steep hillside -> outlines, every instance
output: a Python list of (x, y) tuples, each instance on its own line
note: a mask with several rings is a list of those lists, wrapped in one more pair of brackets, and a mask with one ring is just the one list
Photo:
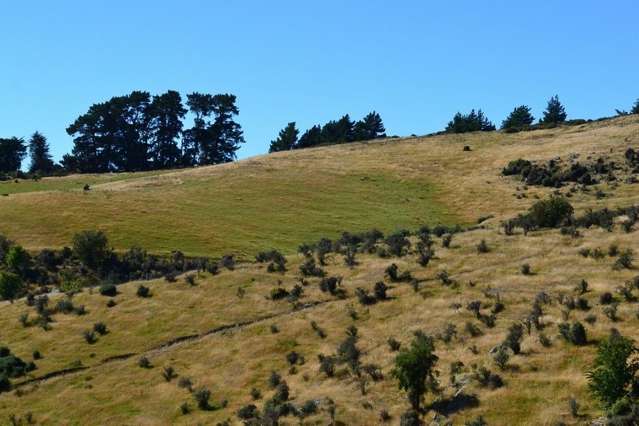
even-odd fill
[[(119, 249), (135, 244), (159, 252), (173, 249), (213, 256), (234, 251), (248, 259), (260, 249), (276, 248), (287, 254), (286, 272), (269, 272), (267, 263), (245, 262), (215, 273), (203, 272), (180, 275), (175, 283), (165, 279), (121, 284), (115, 297), (101, 296), (96, 288), (86, 288), (69, 299), (78, 310), (53, 308), (68, 295), (49, 295), (52, 320), (47, 331), (37, 324), (37, 306), (24, 299), (0, 304), (1, 341), (20, 359), (35, 362), (37, 369), (12, 379), (13, 390), (0, 394), (0, 418), (29, 419), (41, 424), (241, 424), (239, 409), (254, 403), (263, 424), (278, 413), (280, 424), (330, 424), (362, 425), (381, 424), (384, 411), (393, 425), (410, 406), (392, 371), (397, 354), (388, 343), (392, 337), (407, 349), (418, 331), (434, 337), (440, 395), (426, 394), (424, 420), (462, 424), (481, 415), (489, 425), (585, 424), (601, 415), (601, 408), (588, 391), (586, 377), (599, 343), (615, 326), (622, 334), (639, 340), (637, 260), (620, 261), (629, 250), (639, 253), (638, 224), (628, 224), (633, 212), (615, 212), (613, 224), (592, 227), (585, 219), (563, 229), (533, 229), (525, 234), (520, 225), (508, 233), (501, 222), (526, 211), (537, 201), (557, 192), (567, 196), (579, 219), (588, 209), (639, 206), (639, 184), (632, 183), (635, 172), (624, 164), (627, 147), (639, 148), (639, 118), (633, 116), (581, 126), (507, 135), (496, 133), (420, 138), (321, 148), (254, 158), (234, 164), (94, 183), (91, 191), (62, 186), (53, 178), (33, 190), (0, 198), (0, 232), (31, 248), (66, 245), (77, 230), (103, 228)], [(598, 168), (597, 185), (567, 184), (559, 188), (523, 184), (518, 177), (499, 175), (511, 159), (550, 160), (559, 157), (567, 170), (569, 158)], [(333, 244), (322, 267), (325, 277), (342, 277), (335, 288), (318, 276), (305, 276), (311, 257), (319, 267), (322, 254), (295, 254), (298, 245), (324, 237), (339, 238), (340, 231), (365, 231), (375, 227), (388, 232), (407, 227), (411, 246), (392, 254), (397, 239), (376, 239), (371, 249), (361, 242)], [(521, 327), (519, 354), (513, 350), (501, 369), (492, 354), (513, 328)], [(587, 340), (569, 343), (563, 324), (583, 323)], [(461, 233), (451, 229), (416, 232), (419, 225), (439, 223), (470, 225)], [(288, 384), (288, 396), (268, 385), (274, 371)], [(108, 331), (91, 339), (82, 334), (103, 322)], [(410, 275), (395, 280), (387, 268), (393, 264)], [(424, 263), (424, 243), (431, 241), (433, 251)], [(210, 391), (209, 405), (197, 406), (203, 395)], [(570, 399), (578, 401), (577, 416), (571, 415)], [(493, 372), (490, 379), (482, 381), (482, 367)], [(388, 286), (387, 297), (381, 297), (379, 281)], [(150, 288), (150, 298), (139, 292), (140, 284)], [(349, 247), (357, 250), (348, 267)], [(3, 183), (0, 189), (29, 183)]]
[[(109, 177), (81, 176), (45, 179), (39, 182), (0, 183), (0, 193), (11, 195), (0, 198), (0, 232), (30, 248), (59, 247), (69, 244), (74, 232), (96, 228), (106, 231), (116, 248), (123, 249), (138, 245), (152, 251), (165, 252), (178, 249), (193, 255), (220, 255), (231, 252), (250, 257), (258, 250), (276, 247), (287, 252), (294, 252), (299, 242), (337, 236), (342, 230), (363, 231), (375, 227), (388, 232), (404, 227), (413, 228), (423, 224), (469, 224), (486, 215), (504, 216), (521, 211), (530, 201), (514, 197), (518, 182), (498, 177), (500, 170), (511, 160), (520, 157), (539, 161), (578, 152), (582, 157), (606, 155), (612, 149), (620, 149), (636, 138), (639, 131), (639, 118), (631, 117), (573, 127), (514, 134), (489, 133), (439, 136), (333, 146), (257, 157), (231, 164), (147, 175), (129, 174)], [(578, 208), (604, 203), (590, 196), (574, 198)], [(636, 199), (636, 192), (622, 190), (614, 195), (621, 201)], [(91, 191), (83, 191), (84, 182), (92, 184)], [(464, 145), (469, 145), (473, 151), (463, 152)]]

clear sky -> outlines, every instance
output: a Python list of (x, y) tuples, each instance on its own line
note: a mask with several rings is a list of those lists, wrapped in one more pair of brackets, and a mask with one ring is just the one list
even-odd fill
[(594, 118), (613, 114), (615, 108), (628, 109), (639, 96), (639, 2), (635, 0), (458, 1), (356, 0), (287, 1), (103, 0), (0, 0), (0, 137), (27, 137), (37, 129), (48, 137), (56, 160), (73, 146), (64, 129), (92, 104), (137, 89), (158, 93), (168, 90), (236, 93), (247, 144), (239, 152), (240, 158), (267, 152), (269, 142), (288, 121), (296, 121), (302, 129), (349, 113), (357, 120), (372, 109), (381, 113), (389, 134), (422, 134), (442, 129), (455, 112), (480, 107), (497, 125), (515, 105), (529, 104), (538, 118), (549, 96), (557, 93), (571, 118)]

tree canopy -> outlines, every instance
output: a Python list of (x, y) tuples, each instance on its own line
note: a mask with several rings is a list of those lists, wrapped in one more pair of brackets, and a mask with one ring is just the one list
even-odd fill
[(511, 130), (523, 130), (527, 128), (534, 122), (534, 118), (529, 107), (525, 105), (517, 106), (502, 123), (502, 129)]
[(473, 109), (469, 114), (463, 114), (458, 112), (448, 124), (445, 130), (448, 133), (462, 133), (480, 131), (491, 131), (495, 130), (494, 124), (488, 120), (480, 108), (477, 112)]
[[(239, 112), (234, 95), (226, 94), (213, 95), (197, 93), (187, 94), (187, 104), (194, 117), (194, 124), (189, 130), (183, 131), (183, 120), (187, 111), (178, 92), (170, 91), (153, 97), (146, 91), (134, 91), (127, 95), (114, 97), (105, 102), (92, 105), (87, 112), (76, 119), (67, 129), (67, 133), (73, 137), (74, 147), (71, 155), (66, 155), (63, 159), (64, 168), (84, 172), (138, 171), (201, 164), (215, 164), (234, 160), (236, 151), (244, 141), (241, 126), (233, 120)], [(181, 146), (178, 141), (182, 135)]]
[(561, 103), (557, 95), (554, 95), (548, 102), (547, 107), (543, 114), (543, 117), (540, 121), (540, 123), (545, 124), (557, 124), (565, 122), (567, 117), (564, 106)]
[(290, 150), (294, 148), (298, 140), (299, 131), (296, 127), (296, 122), (289, 122), (286, 127), (279, 132), (278, 138), (272, 141), (271, 142), (269, 150), (270, 153), (274, 152)]
[(0, 138), (0, 173), (12, 173), (18, 171), (26, 154), (26, 147), (23, 140), (19, 138), (13, 137), (11, 138)]
[(36, 131), (31, 137), (28, 143), (29, 154), (31, 163), (29, 169), (30, 173), (50, 174), (53, 170), (55, 166), (49, 151), (49, 145), (45, 136)]

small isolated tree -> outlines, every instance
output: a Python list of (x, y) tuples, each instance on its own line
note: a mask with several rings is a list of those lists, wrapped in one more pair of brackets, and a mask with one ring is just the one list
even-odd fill
[(565, 122), (567, 117), (564, 106), (561, 103), (557, 95), (551, 97), (548, 103), (542, 119), (541, 118), (540, 123), (545, 124), (556, 124)]
[(35, 132), (31, 137), (28, 143), (29, 156), (31, 162), (29, 172), (32, 173), (48, 174), (53, 171), (54, 165), (49, 150), (49, 146), (46, 137), (39, 132)]
[(435, 369), (438, 358), (434, 353), (435, 349), (433, 338), (422, 333), (418, 333), (412, 342), (410, 348), (402, 350), (397, 356), (395, 360), (395, 367), (392, 371), (392, 375), (399, 380), (399, 388), (407, 392), (409, 401), (414, 410), (419, 411), (421, 401), (426, 392), (431, 391), (436, 393), (438, 386)]
[(103, 264), (106, 259), (110, 256), (111, 252), (108, 246), (108, 240), (105, 234), (101, 231), (84, 231), (75, 235), (73, 239), (73, 251), (75, 255), (87, 268), (94, 270), (98, 270)]
[(531, 113), (531, 109), (525, 105), (517, 106), (502, 123), (502, 129), (509, 130), (523, 130), (527, 128), (534, 122), (534, 118)]
[(632, 114), (639, 114), (639, 99), (637, 99), (637, 100), (634, 104), (630, 112)]
[(289, 122), (286, 127), (279, 132), (277, 139), (273, 140), (270, 145), (269, 151), (270, 153), (274, 152), (291, 150), (297, 142), (299, 133), (295, 122)]
[(637, 361), (630, 358), (638, 351), (632, 340), (622, 336), (617, 332), (613, 332), (610, 336), (600, 342), (598, 346), (597, 355), (594, 362), (593, 367), (587, 374), (589, 382), (589, 388), (593, 395), (607, 407), (611, 406), (629, 392), (631, 386), (635, 380), (635, 374), (639, 368)]

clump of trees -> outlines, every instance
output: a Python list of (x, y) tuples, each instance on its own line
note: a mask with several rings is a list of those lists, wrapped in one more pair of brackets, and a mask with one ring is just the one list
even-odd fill
[(448, 124), (445, 130), (446, 133), (461, 133), (481, 131), (493, 131), (496, 129), (493, 123), (489, 121), (480, 108), (477, 112), (473, 109), (469, 114), (456, 113), (452, 120)]
[[(134, 91), (127, 95), (114, 97), (105, 102), (92, 105), (87, 112), (76, 119), (67, 129), (67, 133), (75, 139), (72, 154), (64, 155), (63, 164), (68, 171), (91, 172), (135, 171), (221, 163), (234, 160), (240, 144), (244, 142), (241, 126), (234, 119), (239, 114), (235, 95), (221, 94), (214, 95), (195, 92), (187, 95), (186, 109), (178, 92), (170, 90), (163, 94), (151, 96), (149, 92)], [(184, 130), (183, 119), (188, 111), (194, 116), (193, 126)]]
[(295, 122), (288, 123), (286, 127), (280, 131), (278, 136), (275, 140), (271, 141), (269, 152), (275, 152), (306, 148), (315, 146), (337, 144), (376, 139), (386, 137), (385, 130), (381, 116), (377, 112), (373, 111), (360, 120), (355, 122), (351, 120), (348, 113), (337, 120), (332, 120), (323, 125), (316, 125), (307, 130), (298, 139), (299, 133)]

